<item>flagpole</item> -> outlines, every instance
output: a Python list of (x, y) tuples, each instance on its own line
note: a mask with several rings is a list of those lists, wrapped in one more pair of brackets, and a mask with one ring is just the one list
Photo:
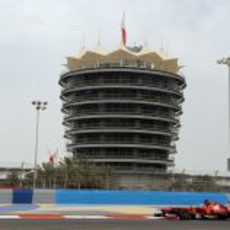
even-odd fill
[(121, 27), (121, 41), (124, 46), (126, 46), (127, 35), (126, 31), (125, 22), (125, 12), (123, 12), (122, 22)]

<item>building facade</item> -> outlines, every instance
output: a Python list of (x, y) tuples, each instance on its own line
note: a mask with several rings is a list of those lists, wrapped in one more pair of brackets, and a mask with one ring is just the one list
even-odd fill
[(180, 124), (179, 117), (182, 113), (181, 104), (184, 100), (183, 93), (186, 84), (184, 77), (178, 74), (180, 67), (177, 59), (167, 57), (162, 54), (142, 48), (136, 49), (130, 49), (121, 44), (118, 50), (108, 54), (104, 54), (100, 51), (86, 51), (78, 57), (68, 57), (66, 66), (69, 70), (61, 76), (59, 82), (62, 88), (61, 97), (63, 101), (64, 123), (66, 127), (65, 136), (69, 141), (67, 148), (76, 159), (85, 158), (96, 163), (109, 165), (117, 175), (120, 175), (120, 186), (131, 187), (136, 184), (146, 186), (152, 179), (152, 175), (165, 173), (169, 167), (174, 165), (174, 157)]

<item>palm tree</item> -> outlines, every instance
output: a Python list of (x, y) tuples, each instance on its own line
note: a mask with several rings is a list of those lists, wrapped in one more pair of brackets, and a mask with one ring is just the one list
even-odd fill
[(71, 187), (74, 185), (76, 177), (77, 177), (77, 169), (76, 165), (73, 160), (73, 158), (69, 157), (65, 157), (60, 163), (59, 168), (59, 172), (63, 173), (64, 177), (64, 185), (63, 183), (64, 188)]
[(14, 187), (18, 185), (19, 185), (20, 180), (19, 179), (18, 171), (16, 170), (12, 170), (7, 176), (7, 180), (9, 184), (9, 185)]
[(96, 188), (99, 174), (98, 175), (99, 171), (96, 165), (92, 162), (88, 161), (84, 159), (81, 159), (76, 162), (77, 166), (78, 182), (79, 188)]
[[(93, 162), (86, 159), (82, 159), (74, 160), (75, 159), (69, 157), (65, 157), (60, 163), (59, 168), (58, 170), (60, 174), (64, 175), (64, 188), (79, 188), (77, 189), (86, 188), (104, 188), (108, 189), (112, 184), (114, 181), (110, 167), (102, 165), (98, 165)], [(59, 182), (60, 180), (62, 178), (59, 178)]]
[[(77, 189), (85, 188), (90, 189), (94, 188), (101, 189), (108, 189), (114, 185), (114, 179), (110, 167), (102, 165), (99, 165), (85, 159), (81, 159), (75, 160), (70, 157), (66, 157), (56, 165), (49, 163), (42, 163), (41, 167), (37, 168), (37, 181), (40, 182), (40, 188), (57, 188), (55, 187), (63, 188), (79, 188)], [(26, 176), (28, 184), (31, 185), (32, 183), (32, 175), (31, 173)]]
[(41, 185), (41, 187), (46, 188), (52, 188), (54, 187), (55, 173), (55, 169), (54, 164), (47, 162), (49, 163), (42, 163), (42, 166), (38, 168), (37, 173), (38, 171), (38, 179), (36, 180), (40, 181)]

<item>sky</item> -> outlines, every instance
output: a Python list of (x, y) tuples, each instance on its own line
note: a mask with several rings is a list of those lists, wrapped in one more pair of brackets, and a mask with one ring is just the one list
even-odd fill
[(31, 103), (32, 100), (48, 100), (48, 109), (41, 112), (39, 134), (39, 149), (38, 156), (39, 162), (48, 160), (48, 151), (55, 152), (58, 147), (59, 159), (66, 155), (66, 141), (63, 136), (65, 130), (62, 124), (63, 116), (60, 110), (62, 103), (59, 97), (61, 89), (58, 82), (66, 61), (66, 56), (76, 56), (83, 45), (88, 49), (94, 49), (99, 38), (103, 48), (108, 51), (117, 50), (120, 40), (120, 28), (123, 12), (126, 12), (127, 43), (131, 46), (135, 44), (140, 45), (147, 41), (150, 48), (155, 50), (163, 47), (170, 56), (179, 58), (180, 64), (184, 66), (182, 71), (186, 78), (187, 86), (184, 92), (183, 114), (180, 119), (182, 125), (177, 146), (178, 152), (175, 157), (176, 170), (198, 171), (221, 172), (226, 172), (227, 168), (226, 160), (230, 155), (228, 148), (228, 81), (227, 66), (217, 65), (215, 60), (230, 54), (230, 0), (91, 0), (0, 0), (0, 60), (0, 103), (1, 107), (0, 132), (0, 165), (4, 162), (25, 162), (33, 164), (34, 160), (35, 132), (35, 124), (36, 112)]

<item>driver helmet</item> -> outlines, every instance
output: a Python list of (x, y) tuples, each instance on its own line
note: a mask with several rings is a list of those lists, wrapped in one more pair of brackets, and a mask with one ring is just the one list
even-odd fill
[(203, 203), (206, 205), (209, 205), (211, 202), (207, 199), (205, 199)]

